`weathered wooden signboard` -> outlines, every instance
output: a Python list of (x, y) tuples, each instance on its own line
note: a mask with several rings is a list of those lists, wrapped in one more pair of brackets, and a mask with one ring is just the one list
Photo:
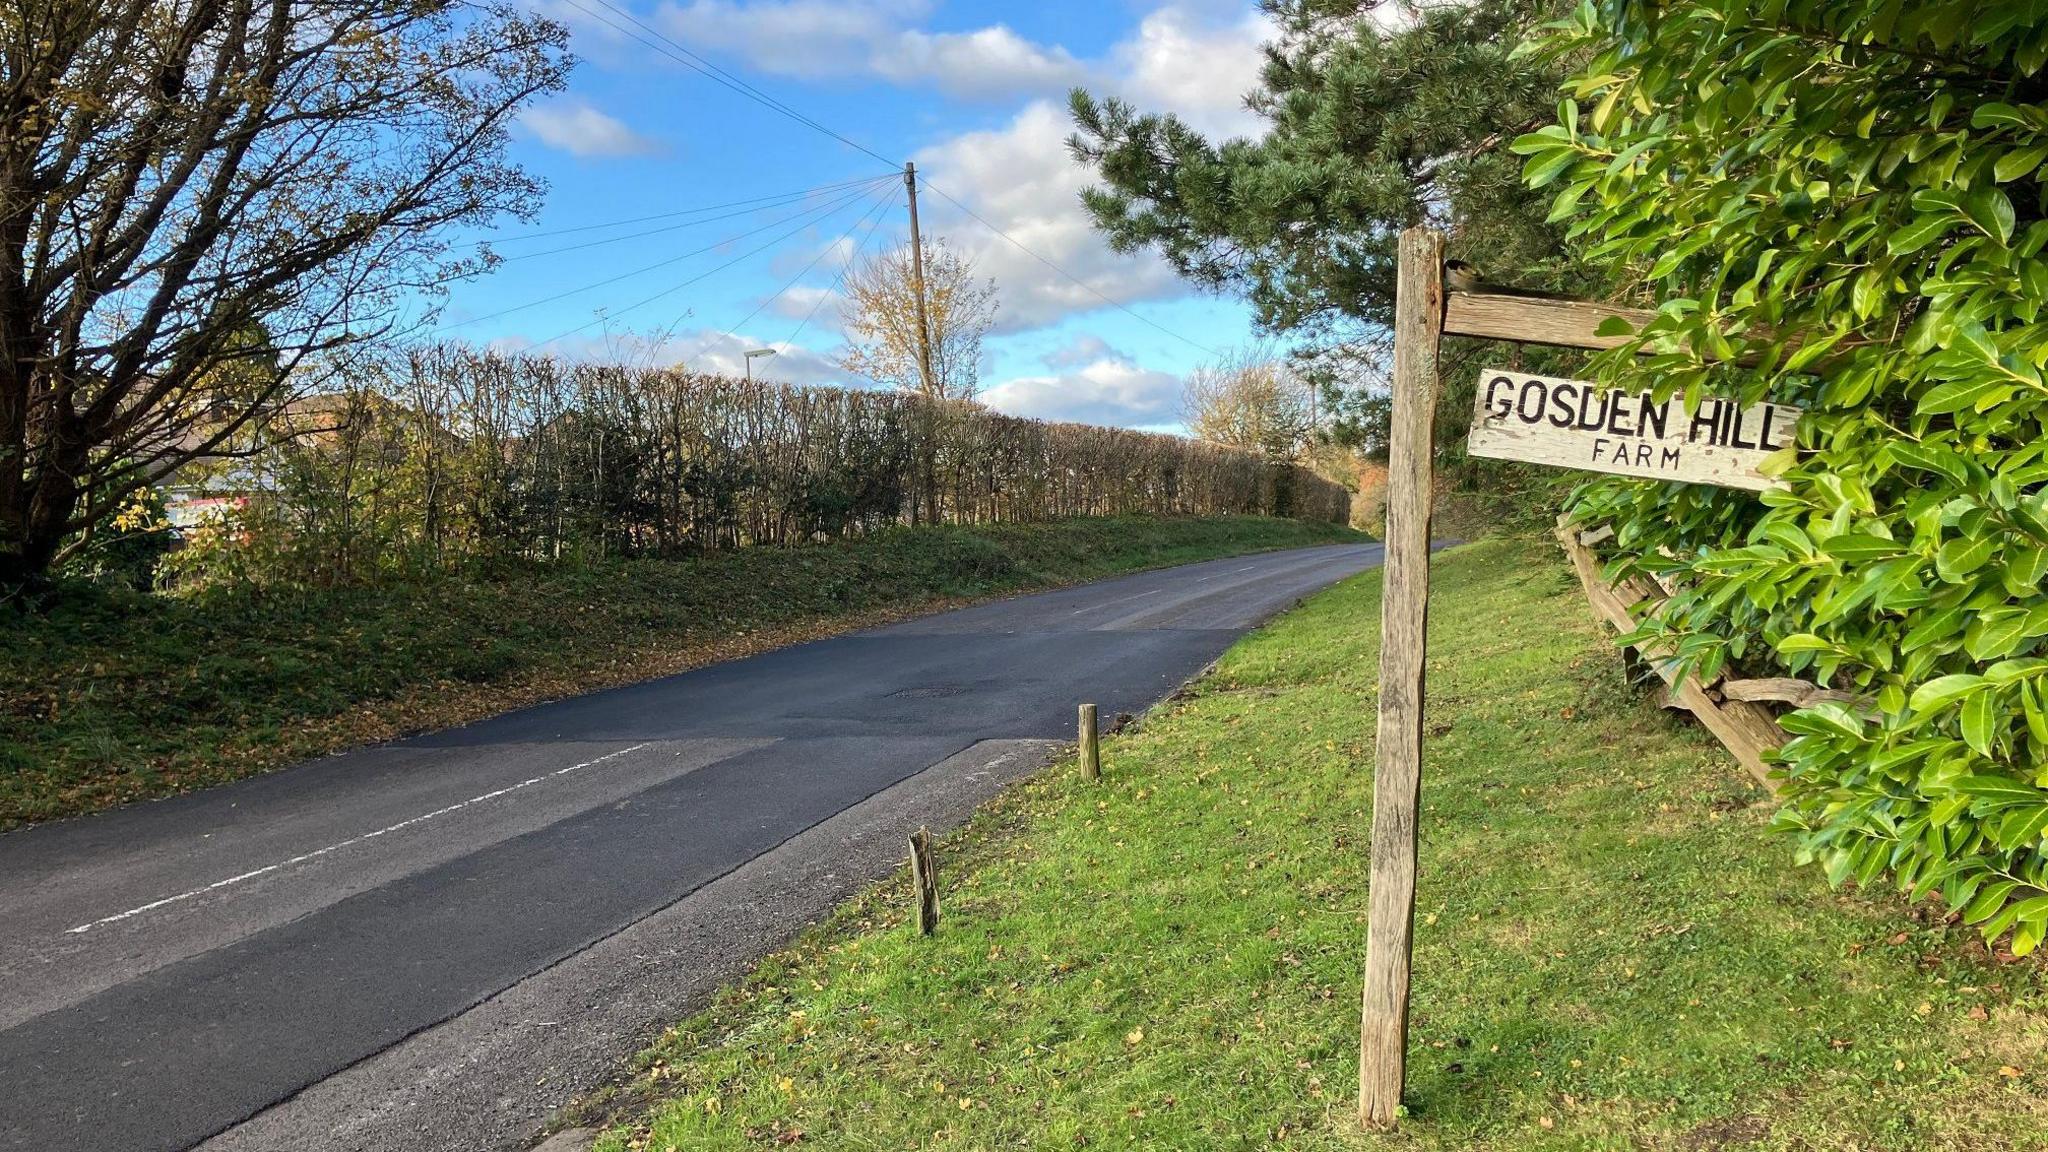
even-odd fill
[(1690, 413), (1679, 396), (1660, 403), (1650, 394), (1604, 390), (1589, 382), (1488, 369), (1481, 372), (1467, 451), (1471, 455), (1666, 480), (1757, 490), (1773, 487), (1777, 482), (1762, 471), (1767, 461), (1792, 446), (1800, 409), (1764, 402), (1744, 409), (1731, 401), (1707, 397)]

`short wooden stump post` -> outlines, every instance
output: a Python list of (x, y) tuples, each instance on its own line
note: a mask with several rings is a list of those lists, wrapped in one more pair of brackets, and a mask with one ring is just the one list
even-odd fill
[(1089, 780), (1099, 780), (1101, 773), (1098, 728), (1098, 718), (1097, 705), (1093, 703), (1082, 703), (1079, 708), (1079, 745), (1082, 778)]
[(916, 931), (921, 935), (928, 936), (934, 932), (938, 919), (938, 893), (931, 833), (922, 827), (909, 837), (910, 861)]

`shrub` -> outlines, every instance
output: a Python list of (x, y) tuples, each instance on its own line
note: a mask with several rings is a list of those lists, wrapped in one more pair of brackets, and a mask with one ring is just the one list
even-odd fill
[(153, 585), (156, 566), (175, 541), (161, 494), (146, 488), (123, 496), (119, 512), (86, 530), (77, 547), (63, 562), (63, 574), (80, 577), (101, 584), (147, 591)]
[(1714, 0), (1653, 4), (1606, 0), (1550, 27), (1536, 48), (1583, 62), (1555, 124), (1517, 141), (1531, 182), (1556, 188), (1555, 210), (1591, 257), (1612, 265), (1619, 291), (1658, 303), (1659, 317), (1595, 368), (1608, 385), (1804, 404), (1797, 457), (1781, 461), (1784, 488), (1763, 495), (1603, 479), (1578, 492), (1572, 515), (1616, 527), (1617, 566), (1673, 575), (1682, 589), (1649, 629), (1663, 633), (1704, 677), (1728, 668), (1783, 671), (1868, 694), (1869, 709), (1822, 705), (1786, 716), (1784, 825), (1834, 882), (1873, 883), (1887, 873), (1916, 896), (1935, 891), (1992, 939), (2011, 929), (2014, 952), (2030, 952), (2048, 931), (2048, 602), (2039, 585), (2048, 568), (2048, 344), (2043, 165), (2048, 158), (2048, 23), (2041, 3), (1934, 0)]

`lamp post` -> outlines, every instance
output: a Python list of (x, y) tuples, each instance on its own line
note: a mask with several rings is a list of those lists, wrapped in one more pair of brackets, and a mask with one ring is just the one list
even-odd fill
[(759, 348), (745, 351), (744, 355), (746, 368), (745, 377), (747, 381), (751, 382), (751, 370), (753, 361), (757, 358), (771, 357), (777, 354), (777, 350), (770, 348)]

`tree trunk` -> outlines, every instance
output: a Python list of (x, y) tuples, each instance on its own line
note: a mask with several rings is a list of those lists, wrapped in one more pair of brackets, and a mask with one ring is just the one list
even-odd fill
[(61, 402), (50, 416), (50, 427), (43, 453), (33, 469), (24, 471), (17, 460), (0, 463), (10, 471), (9, 501), (0, 510), (0, 587), (9, 588), (46, 583), (50, 569), (70, 533), (70, 526), (82, 493), (76, 478), (85, 474), (89, 456), (78, 416)]
[(67, 476), (52, 470), (39, 470), (39, 474), (25, 481), (20, 491), (27, 506), (0, 510), (0, 590), (46, 584), (49, 571), (68, 534), (67, 529), (79, 495), (76, 484)]

